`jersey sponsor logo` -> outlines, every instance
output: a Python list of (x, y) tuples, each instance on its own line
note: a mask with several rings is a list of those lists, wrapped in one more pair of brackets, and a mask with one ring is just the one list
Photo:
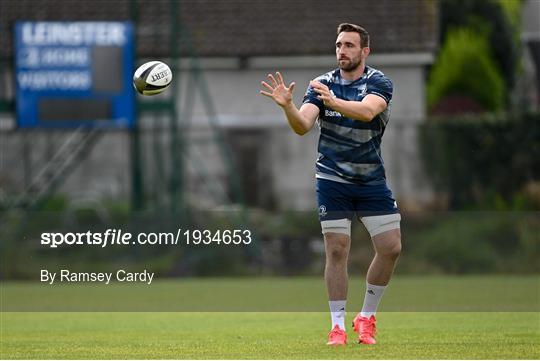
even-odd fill
[(343, 115), (339, 112), (333, 110), (325, 109), (325, 116), (330, 117), (343, 117)]

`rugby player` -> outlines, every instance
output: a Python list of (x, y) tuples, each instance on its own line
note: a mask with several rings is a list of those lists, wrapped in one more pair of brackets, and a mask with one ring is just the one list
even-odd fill
[(268, 75), (267, 81), (260, 82), (264, 89), (260, 93), (274, 100), (283, 110), (290, 126), (295, 133), (302, 135), (310, 131), (317, 120), (320, 130), (316, 168), (316, 183), (319, 217), (324, 238), (326, 255), (325, 276), (332, 323), (327, 345), (343, 345), (347, 343), (347, 335), (345, 331), (345, 312), (348, 287), (347, 261), (351, 240), (351, 223), (353, 218), (358, 217), (370, 234), (375, 254), (367, 272), (364, 302), (361, 311), (353, 320), (353, 328), (358, 334), (358, 343), (375, 344), (377, 307), (393, 273), (396, 262), (401, 251), (400, 214), (391, 191), (387, 185), (381, 150), (381, 140), (389, 119), (393, 87), (391, 80), (378, 70), (365, 64), (370, 52), (369, 34), (363, 27), (354, 24), (344, 23), (338, 26), (335, 47), (338, 68), (322, 75), (310, 82), (300, 108), (293, 103), (292, 96), (295, 83), (285, 84), (283, 77), (279, 72)]

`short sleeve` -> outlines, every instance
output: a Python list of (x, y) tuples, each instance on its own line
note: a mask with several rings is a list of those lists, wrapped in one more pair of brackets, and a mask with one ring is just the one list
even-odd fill
[(377, 95), (381, 97), (388, 103), (391, 101), (393, 92), (393, 85), (390, 79), (382, 75), (380, 76), (376, 76), (372, 77), (368, 83), (367, 90), (367, 94), (372, 94)]
[(302, 102), (303, 104), (310, 103), (316, 105), (319, 109), (320, 111), (324, 111), (324, 106), (323, 102), (319, 99), (317, 98), (318, 94), (314, 89), (313, 87), (309, 86), (308, 86)]

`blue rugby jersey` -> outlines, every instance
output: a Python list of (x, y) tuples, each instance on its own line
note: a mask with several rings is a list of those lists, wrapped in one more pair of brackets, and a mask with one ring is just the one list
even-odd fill
[(385, 172), (380, 147), (383, 133), (388, 122), (393, 88), (392, 82), (379, 70), (366, 66), (363, 76), (351, 82), (342, 78), (339, 68), (322, 75), (315, 79), (329, 87), (335, 96), (342, 99), (352, 101), (361, 101), (367, 94), (374, 94), (382, 97), (387, 102), (388, 107), (370, 122), (365, 122), (348, 118), (330, 108), (326, 107), (321, 100), (317, 99), (317, 94), (310, 85), (304, 97), (303, 103), (312, 103), (320, 109), (318, 122), (320, 130), (318, 149), (319, 154), (316, 164), (316, 177), (340, 182), (367, 185), (382, 184), (386, 182)]

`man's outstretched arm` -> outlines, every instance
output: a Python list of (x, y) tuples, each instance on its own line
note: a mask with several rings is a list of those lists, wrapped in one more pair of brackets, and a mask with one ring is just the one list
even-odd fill
[(298, 109), (292, 100), (292, 94), (295, 84), (293, 81), (288, 87), (286, 87), (282, 76), (278, 71), (275, 78), (272, 74), (268, 74), (269, 83), (262, 81), (261, 85), (269, 91), (260, 90), (261, 94), (273, 99), (283, 110), (290, 126), (297, 135), (305, 135), (313, 126), (319, 114), (319, 108), (313, 104), (307, 103), (302, 105), (300, 109)]

